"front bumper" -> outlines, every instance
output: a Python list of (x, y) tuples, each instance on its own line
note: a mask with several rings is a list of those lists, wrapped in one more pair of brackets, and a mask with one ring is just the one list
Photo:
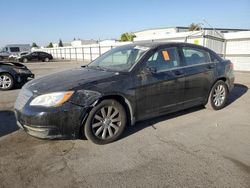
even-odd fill
[(16, 76), (16, 79), (18, 83), (24, 83), (35, 78), (35, 75), (31, 73), (29, 74), (20, 74)]
[(18, 126), (26, 132), (32, 136), (45, 139), (66, 138), (78, 138), (81, 125), (84, 118), (86, 114), (86, 108), (75, 105), (68, 102), (63, 105), (59, 107), (50, 108), (32, 107), (27, 104), (22, 110), (15, 109), (15, 112)]

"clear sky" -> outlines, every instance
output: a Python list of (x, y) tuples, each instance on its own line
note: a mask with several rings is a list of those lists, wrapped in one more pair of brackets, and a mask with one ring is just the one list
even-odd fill
[(189, 26), (192, 22), (199, 23), (204, 18), (215, 27), (238, 28), (250, 28), (250, 0), (170, 0), (172, 1), (164, 0), (39, 0), (0, 0), (0, 46), (13, 43), (30, 43), (34, 41), (39, 45), (47, 45), (49, 41), (56, 42), (61, 38), (64, 42), (73, 40), (73, 38), (92, 39), (103, 39), (118, 38), (122, 32), (127, 32), (136, 31), (148, 28), (178, 26)]

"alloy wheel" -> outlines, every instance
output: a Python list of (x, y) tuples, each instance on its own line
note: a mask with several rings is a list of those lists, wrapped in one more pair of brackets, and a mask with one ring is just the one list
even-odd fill
[(213, 98), (214, 105), (218, 107), (222, 105), (224, 103), (226, 96), (226, 88), (222, 85), (218, 85), (215, 89), (214, 91)]
[(12, 80), (9, 76), (5, 75), (0, 75), (0, 88), (2, 89), (6, 89), (10, 88), (12, 84)]
[(110, 139), (111, 138), (115, 136), (119, 130), (121, 125), (121, 115), (118, 109), (113, 106), (107, 106), (103, 107), (94, 115), (91, 126), (92, 128), (92, 130), (95, 136), (102, 140)]

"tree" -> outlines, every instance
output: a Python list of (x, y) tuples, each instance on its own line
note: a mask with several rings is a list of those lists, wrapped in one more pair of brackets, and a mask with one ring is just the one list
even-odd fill
[(199, 24), (198, 24), (193, 23), (189, 25), (189, 31), (196, 31), (201, 30), (201, 28)]
[(127, 41), (133, 41), (133, 40), (136, 36), (132, 33), (125, 32), (127, 33), (123, 33), (120, 38), (120, 41), (124, 42)]
[(32, 44), (32, 48), (38, 48), (38, 46), (34, 41)]
[(58, 46), (61, 47), (63, 47), (63, 44), (61, 39), (60, 38)]
[(48, 48), (53, 48), (53, 45), (51, 41), (47, 47)]

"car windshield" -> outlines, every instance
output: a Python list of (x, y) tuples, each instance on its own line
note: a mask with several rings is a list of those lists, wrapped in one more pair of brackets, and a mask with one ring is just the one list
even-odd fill
[(5, 47), (1, 49), (0, 52), (7, 52), (7, 48)]
[(147, 47), (139, 46), (135, 45), (131, 46), (132, 45), (128, 46), (118, 47), (111, 50), (101, 56), (88, 65), (89, 68), (93, 68), (106, 70), (128, 72), (134, 64), (138, 62), (138, 60), (150, 49)]

